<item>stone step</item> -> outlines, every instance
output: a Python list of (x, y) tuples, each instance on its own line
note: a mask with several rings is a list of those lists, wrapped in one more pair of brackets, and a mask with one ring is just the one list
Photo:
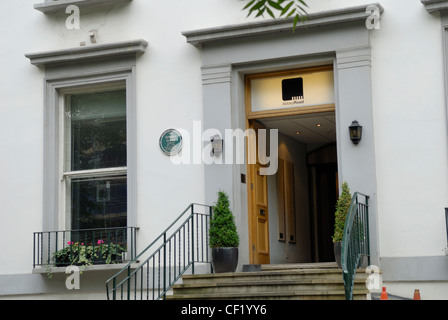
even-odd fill
[[(249, 281), (257, 280), (258, 281), (268, 280), (303, 279), (303, 280), (310, 279), (325, 279), (342, 281), (342, 274), (340, 269), (292, 269), (290, 270), (279, 270), (269, 271), (251, 272), (229, 273), (223, 273), (199, 275), (187, 275), (182, 277), (184, 284), (207, 284), (211, 282), (220, 283), (226, 282)], [(357, 278), (363, 278), (365, 282), (367, 275), (363, 270), (359, 270), (357, 274)]]
[[(309, 291), (301, 291), (297, 292), (293, 291), (292, 292), (282, 291), (246, 293), (222, 293), (200, 294), (175, 294), (168, 296), (166, 296), (167, 300), (345, 300), (345, 290), (322, 290), (324, 291), (313, 290)], [(366, 300), (367, 290), (354, 290), (353, 299), (356, 300)]]
[(319, 263), (301, 263), (279, 264), (273, 264), (259, 265), (262, 272), (263, 271), (283, 270), (302, 269), (338, 269), (337, 264), (336, 262), (323, 262)]
[[(170, 299), (190, 299), (194, 300), (203, 299), (217, 300), (222, 299), (257, 299), (332, 300), (345, 300), (345, 294), (342, 276), (342, 270), (331, 266), (313, 265), (312, 267), (285, 265), (261, 266), (260, 271), (195, 275), (186, 275), (182, 277), (182, 283), (173, 286), (173, 295), (166, 297)], [(368, 292), (365, 283), (367, 276), (364, 269), (359, 269), (355, 278), (354, 299), (365, 299)]]
[[(226, 293), (230, 293), (234, 292), (243, 293), (270, 292), (280, 291), (291, 292), (298, 292), (302, 291), (306, 292), (314, 290), (321, 291), (344, 290), (344, 283), (340, 280), (314, 279), (306, 279), (304, 280), (260, 280), (213, 283), (205, 284), (179, 284), (174, 286), (173, 289), (177, 294), (195, 294)], [(365, 282), (360, 279), (356, 279), (355, 285), (361, 288), (365, 288)]]

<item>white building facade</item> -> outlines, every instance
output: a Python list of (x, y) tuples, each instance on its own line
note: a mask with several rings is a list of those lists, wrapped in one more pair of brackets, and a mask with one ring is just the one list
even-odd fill
[[(134, 255), (145, 248), (191, 203), (214, 205), (219, 189), (228, 193), (240, 236), (239, 271), (245, 264), (334, 262), (331, 240), (334, 206), (342, 182), (347, 182), (352, 190), (369, 196), (370, 264), (380, 267), (383, 284), (391, 293), (409, 298), (419, 288), (423, 299), (448, 299), (448, 181), (447, 50), (448, 0), (385, 0), (378, 2), (359, 0), (308, 0), (308, 19), (299, 23), (293, 33), (291, 20), (246, 17), (243, 2), (231, 0), (207, 0), (206, 10), (203, 1), (85, 0), (24, 0), (1, 3), (1, 23), (4, 36), (0, 51), (0, 114), (2, 154), (0, 160), (1, 222), (0, 299), (105, 299), (105, 281), (120, 269), (111, 265), (93, 266), (81, 274), (81, 289), (66, 288), (66, 272), (48, 269), (41, 262), (47, 258), (44, 247), (54, 249), (55, 243), (81, 242), (80, 234), (65, 239), (63, 230), (83, 230), (103, 227), (121, 230), (90, 237), (93, 244), (108, 237), (115, 243), (132, 238)], [(237, 144), (237, 133), (256, 127), (269, 129), (265, 164), (249, 165), (247, 149)], [(160, 140), (167, 129), (175, 129), (182, 134), (182, 149), (173, 158), (162, 151), (168, 140)], [(355, 120), (363, 127), (362, 140), (356, 145), (349, 139), (349, 127)], [(217, 134), (223, 139), (222, 152), (211, 153), (211, 137)], [(59, 238), (51, 243), (49, 231)], [(268, 175), (258, 174), (266, 168)]]

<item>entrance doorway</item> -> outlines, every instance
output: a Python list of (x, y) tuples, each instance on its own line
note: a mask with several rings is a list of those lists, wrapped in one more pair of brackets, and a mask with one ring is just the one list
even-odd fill
[[(278, 166), (276, 174), (262, 175), (263, 166), (257, 160), (256, 164), (247, 163), (248, 189), (249, 261), (254, 264), (327, 262), (334, 261), (332, 238), (334, 219), (334, 209), (338, 193), (335, 106), (333, 65), (328, 65), (301, 69), (247, 75), (245, 83), (245, 108), (247, 128), (256, 130), (265, 129), (278, 129)], [(270, 130), (266, 130), (267, 141), (270, 139)]]
[(248, 171), (250, 190), (249, 209), (250, 223), (252, 227), (250, 240), (252, 252), (251, 264), (270, 264), (328, 262), (335, 261), (333, 251), (332, 237), (334, 224), (334, 210), (338, 194), (338, 186), (335, 115), (334, 111), (326, 112), (264, 118), (249, 120), (250, 127), (254, 129), (274, 129), (278, 129), (278, 169), (275, 175), (261, 177), (258, 173), (259, 164), (248, 166)]

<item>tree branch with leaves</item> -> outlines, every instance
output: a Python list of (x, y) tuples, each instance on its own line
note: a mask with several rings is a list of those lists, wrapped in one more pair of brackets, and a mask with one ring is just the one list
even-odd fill
[(306, 9), (309, 6), (302, 0), (247, 0), (249, 1), (242, 10), (248, 10), (247, 18), (253, 14), (257, 17), (264, 16), (264, 14), (268, 14), (270, 16), (275, 19), (281, 17), (288, 18), (294, 16), (293, 26), (293, 30), (295, 30), (296, 26), (299, 21), (303, 21), (307, 19), (307, 14)]

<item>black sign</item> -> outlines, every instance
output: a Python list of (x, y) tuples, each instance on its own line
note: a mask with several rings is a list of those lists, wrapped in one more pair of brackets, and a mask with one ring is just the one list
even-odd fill
[(296, 78), (286, 79), (282, 80), (282, 97), (283, 101), (298, 100), (303, 100), (304, 98), (303, 85), (303, 78), (299, 77), (300, 78)]

